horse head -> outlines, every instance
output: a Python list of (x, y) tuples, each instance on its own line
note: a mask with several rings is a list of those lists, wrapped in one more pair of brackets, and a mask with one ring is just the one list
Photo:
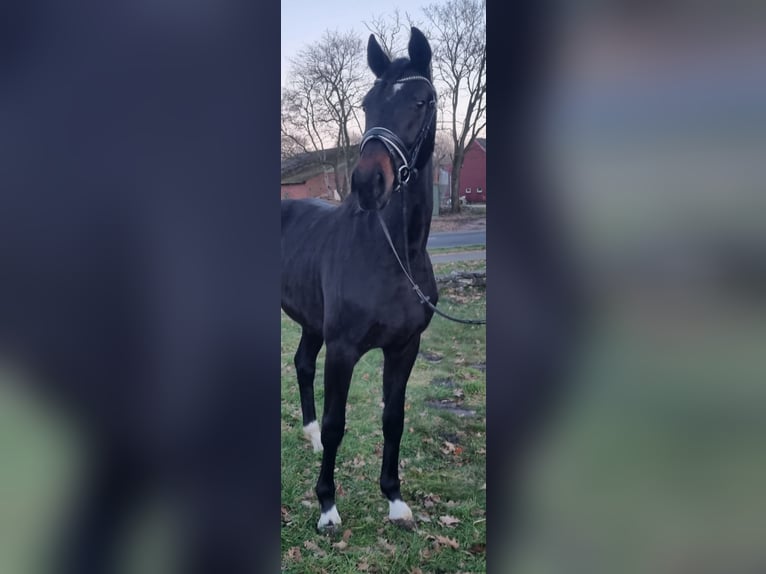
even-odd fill
[(408, 58), (398, 58), (392, 61), (380, 46), (374, 36), (370, 34), (367, 50), (368, 66), (376, 77), (375, 83), (362, 101), (365, 115), (365, 129), (360, 146), (360, 157), (352, 176), (352, 192), (356, 194), (361, 210), (381, 210), (387, 205), (393, 193), (405, 187), (430, 160), (434, 147), (436, 123), (436, 93), (432, 83), (431, 68), (432, 51), (427, 40), (421, 31), (413, 26), (408, 46)]

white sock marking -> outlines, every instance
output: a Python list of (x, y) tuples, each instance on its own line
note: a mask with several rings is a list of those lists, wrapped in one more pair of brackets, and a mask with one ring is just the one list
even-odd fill
[(318, 522), (317, 528), (321, 530), (327, 527), (334, 526), (339, 526), (341, 523), (341, 519), (338, 513), (336, 505), (333, 505), (329, 511), (322, 513)]
[(323, 446), (321, 442), (321, 430), (319, 425), (316, 420), (303, 427), (304, 434), (311, 442), (315, 453), (323, 451)]
[(389, 501), (390, 508), (389, 515), (389, 519), (393, 521), (397, 520), (412, 521), (413, 517), (412, 513), (408, 505), (398, 498), (397, 500)]

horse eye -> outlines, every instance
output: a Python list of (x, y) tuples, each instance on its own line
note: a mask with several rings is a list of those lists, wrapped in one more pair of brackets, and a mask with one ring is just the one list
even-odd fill
[(416, 102), (416, 106), (419, 108), (423, 107), (425, 105), (425, 101), (423, 100), (419, 100)]

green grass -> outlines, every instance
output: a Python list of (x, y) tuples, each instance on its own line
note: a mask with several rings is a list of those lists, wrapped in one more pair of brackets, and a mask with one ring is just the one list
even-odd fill
[(460, 261), (436, 264), (434, 266), (434, 271), (437, 277), (447, 275), (453, 272), (475, 272), (486, 271), (486, 260), (469, 260), (467, 261)]
[(460, 246), (454, 247), (434, 248), (428, 250), (429, 255), (437, 255), (449, 253), (454, 253), (470, 251), (482, 251), (486, 250), (486, 244), (473, 244), (471, 245)]
[[(299, 338), (298, 327), (283, 314), (282, 331), (282, 535), (283, 571), (296, 573), (419, 572), (485, 572), (485, 382), (485, 334), (483, 326), (460, 325), (435, 317), (422, 339), (421, 351), (408, 385), (400, 469), (403, 496), (418, 520), (416, 531), (405, 531), (387, 522), (388, 505), (378, 487), (383, 439), (381, 427), (381, 393), (382, 355), (379, 350), (368, 353), (355, 367), (347, 409), (347, 432), (339, 451), (336, 474), (338, 508), (343, 520), (342, 531), (334, 535), (318, 534), (315, 526), (320, 512), (313, 491), (321, 460), (303, 436), (297, 385), (292, 360)], [(441, 309), (465, 317), (477, 318), (485, 316), (484, 292), (478, 290), (470, 295), (442, 293)], [(459, 417), (445, 409), (433, 407), (441, 401), (451, 401), (474, 416)], [(317, 408), (320, 413), (323, 397), (321, 378), (324, 350), (318, 360), (316, 391)]]

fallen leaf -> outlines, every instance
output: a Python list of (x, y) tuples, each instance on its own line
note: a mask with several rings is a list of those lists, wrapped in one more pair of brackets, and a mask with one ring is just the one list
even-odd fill
[(357, 455), (358, 456), (355, 456), (351, 464), (353, 468), (360, 468), (362, 467), (366, 464), (365, 460), (361, 457)]
[(486, 544), (482, 543), (475, 543), (469, 548), (469, 552), (473, 554), (482, 554), (486, 552)]
[(352, 533), (351, 529), (346, 529), (343, 533), (342, 538), (344, 541), (348, 541), (352, 535)]
[(391, 545), (388, 541), (381, 537), (379, 537), (378, 540), (378, 544), (383, 548), (388, 551), (393, 555), (396, 551), (396, 546), (392, 544)]
[(286, 507), (282, 506), (281, 507), (281, 519), (283, 523), (287, 523), (291, 522), (291, 517)]
[(443, 442), (444, 448), (440, 449), (443, 454), (451, 454), (455, 452), (456, 446), (455, 444), (449, 441), (445, 441)]
[(448, 515), (444, 515), (439, 517), (439, 522), (443, 525), (447, 527), (453, 527), (461, 522), (455, 517)]
[(292, 560), (298, 562), (302, 562), (302, 557), (301, 552), (299, 547), (295, 546), (288, 549), (286, 554), (288, 560)]
[(337, 542), (332, 544), (333, 547), (339, 550), (343, 550), (347, 548), (348, 544), (345, 540), (341, 540)]
[(313, 541), (308, 540), (304, 542), (304, 547), (308, 550), (314, 553), (314, 557), (323, 557), (327, 556), (327, 552), (322, 549)]
[(439, 545), (444, 545), (449, 546), (454, 549), (459, 548), (459, 544), (456, 539), (438, 535), (437, 534), (434, 538), (438, 546)]

